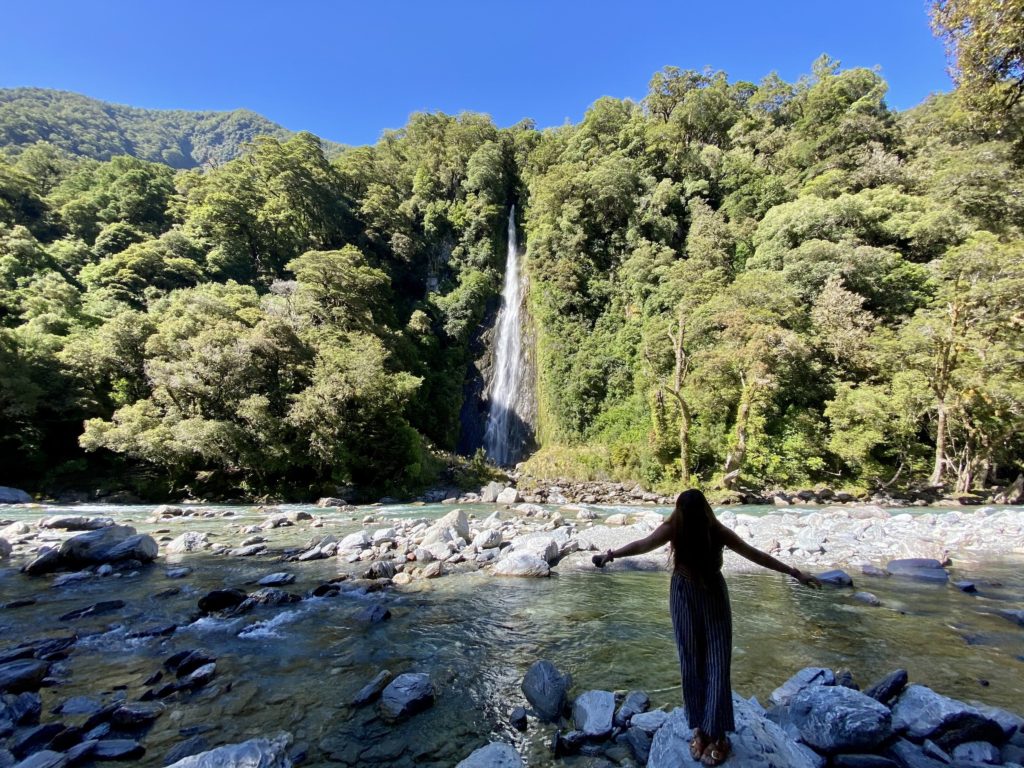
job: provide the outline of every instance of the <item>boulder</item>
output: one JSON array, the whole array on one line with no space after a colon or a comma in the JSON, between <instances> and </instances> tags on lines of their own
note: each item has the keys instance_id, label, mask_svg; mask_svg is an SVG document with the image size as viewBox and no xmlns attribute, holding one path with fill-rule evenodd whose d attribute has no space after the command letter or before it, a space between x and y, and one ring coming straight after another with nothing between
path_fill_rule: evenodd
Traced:
<instances>
[{"instance_id":1,"label":"boulder","mask_svg":"<svg viewBox=\"0 0 1024 768\"><path fill-rule=\"evenodd\" d=\"M634 714L630 721L631 728L637 728L651 735L664 725L669 716L669 712L660 709L652 711Z\"/></svg>"},{"instance_id":2,"label":"boulder","mask_svg":"<svg viewBox=\"0 0 1024 768\"><path fill-rule=\"evenodd\" d=\"M818 574L817 578L824 584L832 586L853 587L853 581L849 574L841 570L831 570Z\"/></svg>"},{"instance_id":3,"label":"boulder","mask_svg":"<svg viewBox=\"0 0 1024 768\"><path fill-rule=\"evenodd\" d=\"M42 549L36 557L22 568L23 572L30 576L35 576L47 574L57 570L61 567L62 559L57 549Z\"/></svg>"},{"instance_id":4,"label":"boulder","mask_svg":"<svg viewBox=\"0 0 1024 768\"><path fill-rule=\"evenodd\" d=\"M198 607L201 612L206 613L220 611L236 607L242 603L247 597L246 593L238 589L217 589L210 592L198 600Z\"/></svg>"},{"instance_id":5,"label":"boulder","mask_svg":"<svg viewBox=\"0 0 1024 768\"><path fill-rule=\"evenodd\" d=\"M799 671L783 684L774 690L770 697L775 704L782 705L787 705L792 697L807 688L815 686L834 686L836 681L834 672L829 669L814 667L808 667Z\"/></svg>"},{"instance_id":6,"label":"boulder","mask_svg":"<svg viewBox=\"0 0 1024 768\"><path fill-rule=\"evenodd\" d=\"M339 553L343 551L360 550L366 548L372 543L369 534L365 531L358 531L344 537L338 544L338 549Z\"/></svg>"},{"instance_id":7,"label":"boulder","mask_svg":"<svg viewBox=\"0 0 1024 768\"><path fill-rule=\"evenodd\" d=\"M188 531L173 539L165 545L164 549L167 554L183 554L201 551L210 546L208 534L203 532Z\"/></svg>"},{"instance_id":8,"label":"boulder","mask_svg":"<svg viewBox=\"0 0 1024 768\"><path fill-rule=\"evenodd\" d=\"M521 757L514 747L500 742L492 742L476 750L457 764L456 768L522 768L524 764Z\"/></svg>"},{"instance_id":9,"label":"boulder","mask_svg":"<svg viewBox=\"0 0 1024 768\"><path fill-rule=\"evenodd\" d=\"M159 549L157 544L151 536L137 534L136 530L129 526L111 525L74 536L62 543L59 551L62 562L71 566L97 564L133 559L142 562L152 561L157 556Z\"/></svg>"},{"instance_id":10,"label":"boulder","mask_svg":"<svg viewBox=\"0 0 1024 768\"><path fill-rule=\"evenodd\" d=\"M931 739L944 748L953 746L945 736L950 735L958 742L968 741L980 733L991 732L994 738L1002 738L1002 729L978 710L964 703L941 695L924 686L915 684L907 687L892 706L893 728L915 740Z\"/></svg>"},{"instance_id":11,"label":"boulder","mask_svg":"<svg viewBox=\"0 0 1024 768\"><path fill-rule=\"evenodd\" d=\"M619 513L611 515L605 519L605 524L609 526L624 526L628 524L628 516L622 513Z\"/></svg>"},{"instance_id":12,"label":"boulder","mask_svg":"<svg viewBox=\"0 0 1024 768\"><path fill-rule=\"evenodd\" d=\"M435 696L434 688L429 675L421 673L405 673L397 677L386 686L381 694L380 707L383 714L393 720L410 716L427 708L433 704Z\"/></svg>"},{"instance_id":13,"label":"boulder","mask_svg":"<svg viewBox=\"0 0 1024 768\"><path fill-rule=\"evenodd\" d=\"M929 757L921 747L905 739L899 739L888 748L887 755L893 758L901 768L945 768L948 763Z\"/></svg>"},{"instance_id":14,"label":"boulder","mask_svg":"<svg viewBox=\"0 0 1024 768\"><path fill-rule=\"evenodd\" d=\"M472 541L472 545L478 550L489 549L499 546L502 542L503 538L501 532L496 529L491 528L478 532Z\"/></svg>"},{"instance_id":15,"label":"boulder","mask_svg":"<svg viewBox=\"0 0 1024 768\"><path fill-rule=\"evenodd\" d=\"M629 725L632 717L636 714L642 713L647 711L650 705L650 698L645 691L630 691L626 696L614 716L614 725L618 727L625 727Z\"/></svg>"},{"instance_id":16,"label":"boulder","mask_svg":"<svg viewBox=\"0 0 1024 768\"><path fill-rule=\"evenodd\" d=\"M981 741L962 743L952 750L952 757L954 761L959 762L994 764L1002 764L1000 750L989 742Z\"/></svg>"},{"instance_id":17,"label":"boulder","mask_svg":"<svg viewBox=\"0 0 1024 768\"><path fill-rule=\"evenodd\" d=\"M108 517L90 517L70 515L55 515L42 518L38 523L39 529L55 529L71 531L85 531L94 530L114 525L113 519Z\"/></svg>"},{"instance_id":18,"label":"boulder","mask_svg":"<svg viewBox=\"0 0 1024 768\"><path fill-rule=\"evenodd\" d=\"M602 738L610 734L613 726L613 718L615 711L615 697L611 691L591 690L579 695L573 702L573 720L575 728L583 733L585 737L595 739Z\"/></svg>"},{"instance_id":19,"label":"boulder","mask_svg":"<svg viewBox=\"0 0 1024 768\"><path fill-rule=\"evenodd\" d=\"M34 753L25 759L15 764L13 768L62 768L68 764L68 755L64 753L51 750L42 750Z\"/></svg>"},{"instance_id":20,"label":"boulder","mask_svg":"<svg viewBox=\"0 0 1024 768\"><path fill-rule=\"evenodd\" d=\"M465 511L459 509L455 509L440 518L434 525L435 528L450 528L454 530L456 534L464 540L468 541L470 537L468 519Z\"/></svg>"},{"instance_id":21,"label":"boulder","mask_svg":"<svg viewBox=\"0 0 1024 768\"><path fill-rule=\"evenodd\" d=\"M164 504L156 507L153 511L153 515L158 518L163 517L182 517L186 512L180 507Z\"/></svg>"},{"instance_id":22,"label":"boulder","mask_svg":"<svg viewBox=\"0 0 1024 768\"><path fill-rule=\"evenodd\" d=\"M97 741L90 753L90 757L98 761L127 761L136 760L144 755L146 749L138 742L131 739L102 739Z\"/></svg>"},{"instance_id":23,"label":"boulder","mask_svg":"<svg viewBox=\"0 0 1024 768\"><path fill-rule=\"evenodd\" d=\"M491 570L494 576L534 577L547 577L550 573L549 564L542 558L530 552L511 552L496 563Z\"/></svg>"},{"instance_id":24,"label":"boulder","mask_svg":"<svg viewBox=\"0 0 1024 768\"><path fill-rule=\"evenodd\" d=\"M788 736L780 727L766 718L747 701L733 694L736 731L730 734L731 754L726 764L744 768L822 768L826 760L811 749ZM654 735L646 768L677 768L681 765L696 765L689 758L689 742L692 736L684 710L678 707L669 715L665 723Z\"/></svg>"},{"instance_id":25,"label":"boulder","mask_svg":"<svg viewBox=\"0 0 1024 768\"><path fill-rule=\"evenodd\" d=\"M293 764L288 754L288 748L292 737L288 734L280 734L272 740L257 738L237 744L227 745L184 758L172 764L169 768L290 768Z\"/></svg>"},{"instance_id":26,"label":"boulder","mask_svg":"<svg viewBox=\"0 0 1024 768\"><path fill-rule=\"evenodd\" d=\"M561 715L566 699L566 695L571 683L571 675L561 674L553 664L546 660L539 660L530 666L522 681L522 691L541 719L547 721L554 721Z\"/></svg>"},{"instance_id":27,"label":"boulder","mask_svg":"<svg viewBox=\"0 0 1024 768\"><path fill-rule=\"evenodd\" d=\"M392 674L387 670L382 670L373 679L357 692L352 701L352 706L363 706L372 702L377 698L392 679Z\"/></svg>"},{"instance_id":28,"label":"boulder","mask_svg":"<svg viewBox=\"0 0 1024 768\"><path fill-rule=\"evenodd\" d=\"M483 503L496 503L499 495L505 490L506 485L493 481L481 488L480 495L480 501Z\"/></svg>"},{"instance_id":29,"label":"boulder","mask_svg":"<svg viewBox=\"0 0 1024 768\"><path fill-rule=\"evenodd\" d=\"M799 732L804 743L826 754L872 751L892 735L892 715L888 708L876 700L862 693L843 686L815 686L805 689L791 698L789 705L789 718Z\"/></svg>"},{"instance_id":30,"label":"boulder","mask_svg":"<svg viewBox=\"0 0 1024 768\"><path fill-rule=\"evenodd\" d=\"M515 504L521 502L522 498L516 488L512 487L507 487L497 494L495 501L499 504Z\"/></svg>"},{"instance_id":31,"label":"boulder","mask_svg":"<svg viewBox=\"0 0 1024 768\"><path fill-rule=\"evenodd\" d=\"M560 546L554 537L542 534L529 534L512 539L512 551L529 553L537 556L549 564L553 563L558 559L560 552Z\"/></svg>"},{"instance_id":32,"label":"boulder","mask_svg":"<svg viewBox=\"0 0 1024 768\"><path fill-rule=\"evenodd\" d=\"M949 575L938 560L922 558L910 558L890 561L885 569L892 575L923 581L935 583L946 583L949 579Z\"/></svg>"},{"instance_id":33,"label":"boulder","mask_svg":"<svg viewBox=\"0 0 1024 768\"><path fill-rule=\"evenodd\" d=\"M4 538L0 538L0 559L4 559L9 558L13 550L12 546L8 540Z\"/></svg>"},{"instance_id":34,"label":"boulder","mask_svg":"<svg viewBox=\"0 0 1024 768\"><path fill-rule=\"evenodd\" d=\"M1009 504L1016 505L1024 502L1024 474L1018 474L1018 476L1012 484L1002 492L998 494L993 498L993 502L997 504Z\"/></svg>"},{"instance_id":35,"label":"boulder","mask_svg":"<svg viewBox=\"0 0 1024 768\"><path fill-rule=\"evenodd\" d=\"M10 487L0 486L0 504L14 504L33 503L33 498L28 493L22 490Z\"/></svg>"},{"instance_id":36,"label":"boulder","mask_svg":"<svg viewBox=\"0 0 1024 768\"><path fill-rule=\"evenodd\" d=\"M897 669L865 690L865 694L886 705L904 690L908 682L908 672L904 669Z\"/></svg>"},{"instance_id":37,"label":"boulder","mask_svg":"<svg viewBox=\"0 0 1024 768\"><path fill-rule=\"evenodd\" d=\"M294 582L296 578L294 574L286 572L276 572L263 577L256 582L260 586L283 586Z\"/></svg>"},{"instance_id":38,"label":"boulder","mask_svg":"<svg viewBox=\"0 0 1024 768\"><path fill-rule=\"evenodd\" d=\"M26 691L37 691L48 672L50 667L49 663L34 659L21 659L0 664L0 693L18 693Z\"/></svg>"}]
</instances>

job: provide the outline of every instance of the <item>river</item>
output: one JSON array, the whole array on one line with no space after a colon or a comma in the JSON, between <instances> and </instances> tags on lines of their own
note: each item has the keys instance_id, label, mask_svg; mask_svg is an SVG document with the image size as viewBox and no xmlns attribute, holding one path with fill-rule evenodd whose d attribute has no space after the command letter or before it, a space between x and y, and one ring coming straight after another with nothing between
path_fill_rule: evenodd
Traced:
<instances>
[{"instance_id":1,"label":"river","mask_svg":"<svg viewBox=\"0 0 1024 768\"><path fill-rule=\"evenodd\" d=\"M506 724L510 708L524 702L519 686L527 667L541 657L573 675L575 694L593 688L647 690L656 705L680 705L678 666L667 608L668 572L554 571L551 579L498 579L482 573L456 574L385 592L310 599L297 604L260 609L237 619L195 618L197 597L218 586L252 590L259 577L283 569L297 577L286 589L300 595L340 573L359 570L335 558L306 563L280 563L281 548L304 545L312 536L358 530L362 516L435 518L452 509L443 505L360 508L356 514L305 507L202 507L233 516L148 523L152 506L78 506L72 507L0 507L0 519L33 521L44 514L66 513L109 516L163 540L188 530L205 531L216 541L238 544L240 528L266 519L266 511L307 511L323 517L324 528L311 529L308 523L266 532L272 552L247 558L196 554L173 558L194 571L183 579L167 579L164 557L133 576L99 578L52 589L50 577L30 578L19 573L17 557L0 570L0 603L34 597L36 604L0 611L0 642L4 648L28 639L78 632L81 640L55 670L62 684L43 689L44 713L72 695L137 698L165 658L180 650L203 647L218 658L217 679L205 689L175 700L141 740L148 750L140 765L162 765L166 752L189 737L203 738L211 746L288 730L311 764L449 766L493 738L514 742L531 766L586 764L584 758L554 761L547 748L554 727L533 721L523 734ZM953 586L853 575L858 589L870 589L883 603L876 608L852 599L853 589L809 590L773 572L727 574L735 621L733 688L764 703L772 690L800 668L812 665L848 670L865 687L896 667L908 668L911 678L949 696L1019 710L1024 699L1024 631L997 613L1000 608L1021 608L1024 595L1024 556L1003 556L953 564L952 577L975 580L979 594L966 594ZM434 707L397 726L384 723L372 707L350 709L351 697L380 670L429 672L438 694ZM65 612L113 597L127 602L119 612L70 622L56 620ZM392 619L375 625L358 621L356 613L374 600L386 604ZM129 633L166 622L179 625L173 636L127 639ZM465 507L482 518L495 506ZM762 515L764 508L731 508ZM154 597L176 587L178 594Z\"/></svg>"}]
</instances>

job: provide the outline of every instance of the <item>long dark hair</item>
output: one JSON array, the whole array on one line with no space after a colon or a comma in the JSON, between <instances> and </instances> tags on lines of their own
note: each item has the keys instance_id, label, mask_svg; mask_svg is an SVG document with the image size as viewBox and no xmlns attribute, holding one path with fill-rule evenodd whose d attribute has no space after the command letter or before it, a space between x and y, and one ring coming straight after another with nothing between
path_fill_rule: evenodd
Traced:
<instances>
[{"instance_id":1,"label":"long dark hair","mask_svg":"<svg viewBox=\"0 0 1024 768\"><path fill-rule=\"evenodd\" d=\"M669 520L671 524L671 547L674 564L676 568L700 577L709 575L720 569L722 564L722 545L716 532L718 524L712 509L703 493L696 489L690 489L678 494L674 510Z\"/></svg>"}]
</instances>

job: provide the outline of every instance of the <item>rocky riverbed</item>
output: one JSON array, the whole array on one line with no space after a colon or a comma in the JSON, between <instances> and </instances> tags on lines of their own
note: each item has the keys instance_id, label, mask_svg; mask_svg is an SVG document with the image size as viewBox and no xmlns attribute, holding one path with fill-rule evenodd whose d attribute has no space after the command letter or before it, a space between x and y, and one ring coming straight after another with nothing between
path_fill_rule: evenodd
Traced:
<instances>
[{"instance_id":1,"label":"rocky riverbed","mask_svg":"<svg viewBox=\"0 0 1024 768\"><path fill-rule=\"evenodd\" d=\"M567 654L576 670L628 685L641 678L662 681L650 695L667 709L679 697L671 637L663 609L666 551L612 564L607 573L594 572L590 554L644 535L665 518L666 508L509 504L335 507L328 502L321 508L132 507L107 509L6 506L0 553L10 565L0 576L0 687L6 695L0 724L11 758L0 752L0 766L27 759L30 765L85 763L120 758L155 765L229 743L238 755L271 752L281 764L302 759L351 765L455 765L488 735L502 735L530 765L599 760L638 765L639 756L620 739L600 744L568 734L554 757L550 724L534 717L520 733L510 717L529 658L546 648ZM1024 511L1013 507L918 513L847 504L833 509L728 508L719 518L751 543L799 566L820 571L834 587L817 595L773 575L745 575L746 561L728 558L739 637L757 636L766 653L739 640L736 681L749 695L778 684L778 670L813 661L831 663L878 643L843 628L850 620L918 644L913 621L940 628L968 606L976 618L958 622L944 642L956 644L955 667L927 678L1005 705L1022 691L1020 625L1023 621L1020 586L988 575L977 565L1024 554ZM816 647L775 645L766 632L785 635L787 622L817 633ZM902 658L895 649L857 658L868 673ZM749 615L743 606L779 605L775 618ZM949 649L938 647L933 654L940 666ZM746 654L759 656L753 667L743 663ZM1001 664L1015 671L998 679ZM234 717L246 727L225 727Z\"/></svg>"}]
</instances>

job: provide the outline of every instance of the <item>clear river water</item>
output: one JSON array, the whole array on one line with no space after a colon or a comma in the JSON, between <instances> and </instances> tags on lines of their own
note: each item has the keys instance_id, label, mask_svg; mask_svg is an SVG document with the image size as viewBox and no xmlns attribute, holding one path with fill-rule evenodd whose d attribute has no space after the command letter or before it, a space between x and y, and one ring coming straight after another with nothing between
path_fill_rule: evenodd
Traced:
<instances>
[{"instance_id":1,"label":"clear river water","mask_svg":"<svg viewBox=\"0 0 1024 768\"><path fill-rule=\"evenodd\" d=\"M280 562L280 550L325 535L358 530L362 516L436 518L452 508L439 505L360 508L356 514L306 507L202 507L234 516L147 524L152 506L0 507L2 520L30 520L58 512L112 516L162 540L189 530L207 531L215 542L239 544L241 527L262 522L268 511L303 509L324 517L326 526L311 530L308 523L266 532L271 552L247 558L203 554L178 556L173 562L194 568L185 579L167 579L165 557L133 576L108 577L52 589L49 577L30 578L19 573L17 558L0 569L0 603L35 597L36 604L0 611L0 647L76 631L83 637L56 671L63 683L43 690L45 713L72 695L137 698L165 658L180 650L203 647L218 657L217 679L202 691L174 700L141 740L148 750L140 765L160 765L172 746L197 733L212 746L288 730L313 765L450 766L493 738L515 743L531 766L586 765L586 757L555 761L548 748L553 727L532 720L525 734L508 726L508 711L524 701L519 685L530 663L544 657L574 676L574 694L594 688L649 691L655 706L680 705L679 672L667 606L668 572L554 571L551 579L498 579L483 573L456 574L391 591L311 599L292 605L262 608L237 619L196 618L196 599L215 587L252 589L260 576L285 569L297 577L286 589L300 595L340 573L361 570L336 558L306 563ZM800 668L811 665L849 670L863 687L897 667L908 668L911 679L954 697L1024 711L1024 631L997 611L1024 606L1024 557L1011 557L954 565L951 574L976 581L978 594L965 594L953 586L853 575L857 588L870 590L883 601L879 608L853 600L853 589L809 590L776 573L727 573L735 626L733 688L764 703L772 690ZM434 707L396 726L380 720L374 707L350 708L351 697L380 670L428 672L438 696ZM67 611L112 597L126 601L122 611L68 623L56 619ZM375 625L358 621L356 612L377 600L391 610L391 619ZM168 637L128 639L130 632L165 622L180 626ZM482 518L495 507L464 506ZM758 515L764 508L731 508ZM173 586L178 594L156 597Z\"/></svg>"}]
</instances>

